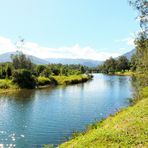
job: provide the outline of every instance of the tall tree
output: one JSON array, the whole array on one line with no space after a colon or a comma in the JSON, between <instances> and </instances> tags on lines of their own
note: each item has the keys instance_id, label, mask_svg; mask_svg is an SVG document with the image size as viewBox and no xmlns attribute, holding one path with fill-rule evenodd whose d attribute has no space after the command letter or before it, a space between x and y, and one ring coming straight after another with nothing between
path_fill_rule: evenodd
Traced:
<instances>
[{"instance_id":1,"label":"tall tree","mask_svg":"<svg viewBox=\"0 0 148 148\"><path fill-rule=\"evenodd\" d=\"M129 0L130 4L138 11L138 17L137 17L140 22L141 31L139 33L135 41L136 49L136 55L137 65L136 63L137 71L137 76L138 80L142 86L147 86L148 84L148 1L146 0Z\"/></svg>"},{"instance_id":2,"label":"tall tree","mask_svg":"<svg viewBox=\"0 0 148 148\"><path fill-rule=\"evenodd\" d=\"M129 63L128 59L124 56L120 56L117 60L117 64L116 69L117 67L117 71L121 71L124 70L122 71L127 70L129 69Z\"/></svg>"}]
</instances>

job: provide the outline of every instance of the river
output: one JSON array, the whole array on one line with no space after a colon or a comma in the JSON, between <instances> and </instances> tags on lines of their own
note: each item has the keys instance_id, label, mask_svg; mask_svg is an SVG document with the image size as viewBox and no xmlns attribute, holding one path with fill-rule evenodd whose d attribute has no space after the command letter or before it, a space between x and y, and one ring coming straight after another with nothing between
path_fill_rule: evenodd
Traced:
<instances>
[{"instance_id":1,"label":"river","mask_svg":"<svg viewBox=\"0 0 148 148\"><path fill-rule=\"evenodd\" d=\"M120 109L129 105L127 98L132 97L132 87L130 77L126 76L112 76L101 74L94 74L94 79L85 83L81 84L66 86L60 86L52 88L35 90L25 90L8 94L1 94L0 97L0 146L8 147L25 148L40 148L44 144L58 144L65 141L70 136L73 131L80 131L84 130L87 125L95 121L104 118Z\"/></svg>"}]
</instances>

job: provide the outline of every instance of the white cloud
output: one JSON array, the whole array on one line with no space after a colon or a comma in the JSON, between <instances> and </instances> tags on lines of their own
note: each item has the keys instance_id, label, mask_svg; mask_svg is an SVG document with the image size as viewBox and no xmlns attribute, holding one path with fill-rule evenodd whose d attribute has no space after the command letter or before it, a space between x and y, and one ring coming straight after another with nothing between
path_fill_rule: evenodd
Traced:
<instances>
[{"instance_id":1,"label":"white cloud","mask_svg":"<svg viewBox=\"0 0 148 148\"><path fill-rule=\"evenodd\" d=\"M134 41L135 39L131 37L129 37L119 40L115 40L115 42L123 42L127 44L129 46L135 46Z\"/></svg>"},{"instance_id":2,"label":"white cloud","mask_svg":"<svg viewBox=\"0 0 148 148\"><path fill-rule=\"evenodd\" d=\"M116 53L103 52L99 52L99 51L92 48L88 46L86 47L80 47L79 44L77 44L73 46L66 47L52 48L44 47L39 45L39 44L31 42L25 42L22 49L20 50L26 54L32 55L41 58L71 58L76 59L80 58L85 59L104 60L112 56L112 57L116 57L120 55ZM10 52L18 50L15 46L10 39L0 36L0 53Z\"/></svg>"}]
</instances>

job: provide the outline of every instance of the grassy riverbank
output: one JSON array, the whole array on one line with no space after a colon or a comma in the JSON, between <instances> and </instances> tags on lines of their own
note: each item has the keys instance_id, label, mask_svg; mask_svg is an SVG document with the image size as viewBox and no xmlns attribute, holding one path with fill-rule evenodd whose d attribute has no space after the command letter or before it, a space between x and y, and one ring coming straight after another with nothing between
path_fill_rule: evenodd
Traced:
<instances>
[{"instance_id":1,"label":"grassy riverbank","mask_svg":"<svg viewBox=\"0 0 148 148\"><path fill-rule=\"evenodd\" d=\"M124 76L130 76L134 75L134 72L130 71L132 70L127 71L129 70L122 72L115 72L115 75Z\"/></svg>"},{"instance_id":2,"label":"grassy riverbank","mask_svg":"<svg viewBox=\"0 0 148 148\"><path fill-rule=\"evenodd\" d=\"M134 105L129 107L128 108L121 111L112 116L111 116L104 120L91 125L89 127L85 132L81 133L75 133L73 139L60 145L59 147L62 148L83 148L90 147L94 148L103 147L109 147L113 148L120 147L148 147L148 142L147 138L148 132L148 87L145 87L141 93L142 95L141 99Z\"/></svg>"},{"instance_id":3,"label":"grassy riverbank","mask_svg":"<svg viewBox=\"0 0 148 148\"><path fill-rule=\"evenodd\" d=\"M55 85L67 85L80 83L88 81L88 80L92 78L91 77L86 75L72 75L68 76L52 76L48 78L44 77L41 77L41 76L37 78L37 81L36 79L38 86L37 84L37 88L41 88L48 87ZM17 91L21 89L16 85L17 84L12 83L12 81L8 79L0 79L0 93L5 93L13 91Z\"/></svg>"},{"instance_id":4,"label":"grassy riverbank","mask_svg":"<svg viewBox=\"0 0 148 148\"><path fill-rule=\"evenodd\" d=\"M58 85L64 85L75 84L85 82L90 79L90 77L86 75L72 75L70 76L53 76L53 77L56 81Z\"/></svg>"}]
</instances>

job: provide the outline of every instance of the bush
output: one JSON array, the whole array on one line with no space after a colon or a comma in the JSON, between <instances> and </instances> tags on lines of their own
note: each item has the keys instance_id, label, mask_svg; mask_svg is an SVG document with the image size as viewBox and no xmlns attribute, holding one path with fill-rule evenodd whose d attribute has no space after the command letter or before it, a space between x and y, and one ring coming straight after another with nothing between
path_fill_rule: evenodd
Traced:
<instances>
[{"instance_id":1,"label":"bush","mask_svg":"<svg viewBox=\"0 0 148 148\"><path fill-rule=\"evenodd\" d=\"M41 76L37 78L37 84L43 86L43 85L47 85L51 84L51 80L49 78L42 76Z\"/></svg>"},{"instance_id":2,"label":"bush","mask_svg":"<svg viewBox=\"0 0 148 148\"><path fill-rule=\"evenodd\" d=\"M21 69L17 70L16 70L13 72L12 81L17 84L20 88L29 88L30 89L35 88L36 84L35 78L34 78L29 70Z\"/></svg>"},{"instance_id":3,"label":"bush","mask_svg":"<svg viewBox=\"0 0 148 148\"><path fill-rule=\"evenodd\" d=\"M0 89L7 89L11 87L11 81L9 80L0 80Z\"/></svg>"},{"instance_id":4,"label":"bush","mask_svg":"<svg viewBox=\"0 0 148 148\"><path fill-rule=\"evenodd\" d=\"M46 78L48 77L40 76L37 78L37 84L42 86L47 85L57 85L57 81L52 77Z\"/></svg>"}]
</instances>

